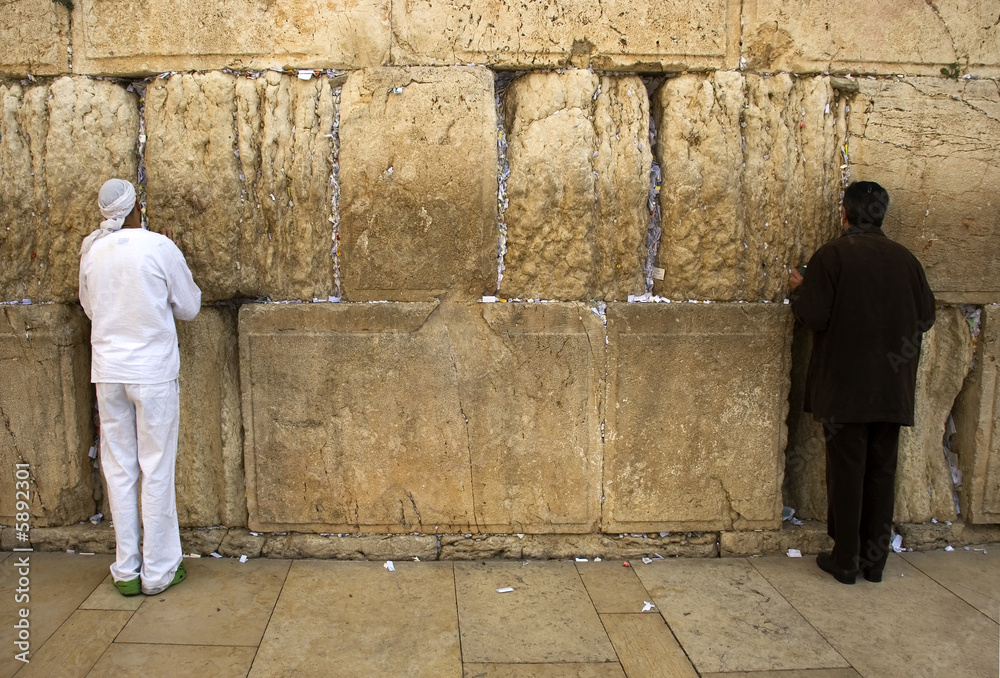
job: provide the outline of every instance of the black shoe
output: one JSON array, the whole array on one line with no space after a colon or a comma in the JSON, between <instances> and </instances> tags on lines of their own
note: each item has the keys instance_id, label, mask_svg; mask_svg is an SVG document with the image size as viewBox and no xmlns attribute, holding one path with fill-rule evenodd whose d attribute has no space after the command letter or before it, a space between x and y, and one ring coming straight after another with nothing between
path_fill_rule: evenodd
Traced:
<instances>
[{"instance_id":1,"label":"black shoe","mask_svg":"<svg viewBox=\"0 0 1000 678\"><path fill-rule=\"evenodd\" d=\"M831 553L819 553L816 559L817 565L824 571L832 575L838 582L848 585L854 585L856 578L856 572L849 572L839 569L832 561Z\"/></svg>"},{"instance_id":2,"label":"black shoe","mask_svg":"<svg viewBox=\"0 0 1000 678\"><path fill-rule=\"evenodd\" d=\"M879 583L882 581L883 575L882 571L877 572L866 570L862 570L861 573L864 579L870 582L875 583Z\"/></svg>"}]
</instances>

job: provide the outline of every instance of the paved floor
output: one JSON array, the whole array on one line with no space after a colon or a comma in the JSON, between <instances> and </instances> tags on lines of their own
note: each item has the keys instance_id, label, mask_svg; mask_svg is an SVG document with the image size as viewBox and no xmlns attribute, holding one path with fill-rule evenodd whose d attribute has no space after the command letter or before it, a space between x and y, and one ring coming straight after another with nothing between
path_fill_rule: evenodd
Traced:
<instances>
[{"instance_id":1,"label":"paved floor","mask_svg":"<svg viewBox=\"0 0 1000 678\"><path fill-rule=\"evenodd\" d=\"M649 563L537 561L397 562L393 573L380 562L188 559L189 580L159 595L124 598L115 591L107 570L111 557L54 553L0 553L0 677L155 676L334 676L525 677L754 676L758 678L826 678L912 676L997 677L1000 599L1000 546L977 549L892 555L882 584L841 585L817 569L813 558L674 559ZM29 609L30 665L16 660L16 624L19 608ZM28 556L28 603L18 603L18 559Z\"/></svg>"}]
</instances>

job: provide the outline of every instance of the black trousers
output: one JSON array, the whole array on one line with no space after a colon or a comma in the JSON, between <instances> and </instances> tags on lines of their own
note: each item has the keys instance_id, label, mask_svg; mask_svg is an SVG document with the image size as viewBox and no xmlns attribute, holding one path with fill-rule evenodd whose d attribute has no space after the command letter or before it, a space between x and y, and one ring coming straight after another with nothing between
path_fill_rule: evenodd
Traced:
<instances>
[{"instance_id":1,"label":"black trousers","mask_svg":"<svg viewBox=\"0 0 1000 678\"><path fill-rule=\"evenodd\" d=\"M832 559L835 565L846 572L863 572L882 573L890 549L900 424L880 423L837 424L826 426L826 471L828 506L828 534L834 541Z\"/></svg>"}]
</instances>

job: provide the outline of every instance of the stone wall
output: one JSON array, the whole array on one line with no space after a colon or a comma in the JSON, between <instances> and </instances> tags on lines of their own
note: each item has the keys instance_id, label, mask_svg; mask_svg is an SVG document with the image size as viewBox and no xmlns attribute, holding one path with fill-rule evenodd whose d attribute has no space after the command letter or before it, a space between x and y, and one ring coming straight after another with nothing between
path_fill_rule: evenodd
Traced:
<instances>
[{"instance_id":1,"label":"stone wall","mask_svg":"<svg viewBox=\"0 0 1000 678\"><path fill-rule=\"evenodd\" d=\"M204 293L202 314L179 327L183 413L177 476L179 518L186 528L232 527L197 545L273 555L373 557L392 551L443 557L632 553L642 545L607 540L618 533L650 534L661 551L710 555L736 553L781 543L781 506L824 520L823 432L800 407L809 340L784 305L788 271L839 232L839 195L846 180L879 180L893 197L885 230L920 257L940 305L921 357L916 427L903 434L896 501L900 523L964 519L969 528L1000 522L995 361L1000 237L1000 31L994 3L902 5L898 0L839 3L748 0L539 3L348 0L337 2L143 2L10 0L0 10L0 280L1 460L31 464L34 484L32 524L51 531L87 518L103 504L87 454L95 435L86 320L76 303L79 242L98 222L93 200L103 179L116 174L137 183L152 230L171 230ZM954 407L953 449L963 476L957 516L942 441ZM11 525L10 474L1 479L0 524ZM324 533L395 534L337 546ZM258 537L246 529L321 534ZM977 338L966 321L978 307L983 319Z\"/></svg>"}]
</instances>

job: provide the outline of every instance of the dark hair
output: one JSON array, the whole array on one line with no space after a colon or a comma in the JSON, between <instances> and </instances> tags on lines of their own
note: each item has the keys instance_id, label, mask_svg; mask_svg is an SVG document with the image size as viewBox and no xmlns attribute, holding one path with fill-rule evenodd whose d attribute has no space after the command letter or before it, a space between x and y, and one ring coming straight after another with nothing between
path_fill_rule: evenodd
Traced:
<instances>
[{"instance_id":1,"label":"dark hair","mask_svg":"<svg viewBox=\"0 0 1000 678\"><path fill-rule=\"evenodd\" d=\"M886 190L876 182L860 181L851 183L845 190L843 200L847 221L852 226L862 226L866 225L881 227L885 215L889 204L889 196Z\"/></svg>"}]
</instances>

